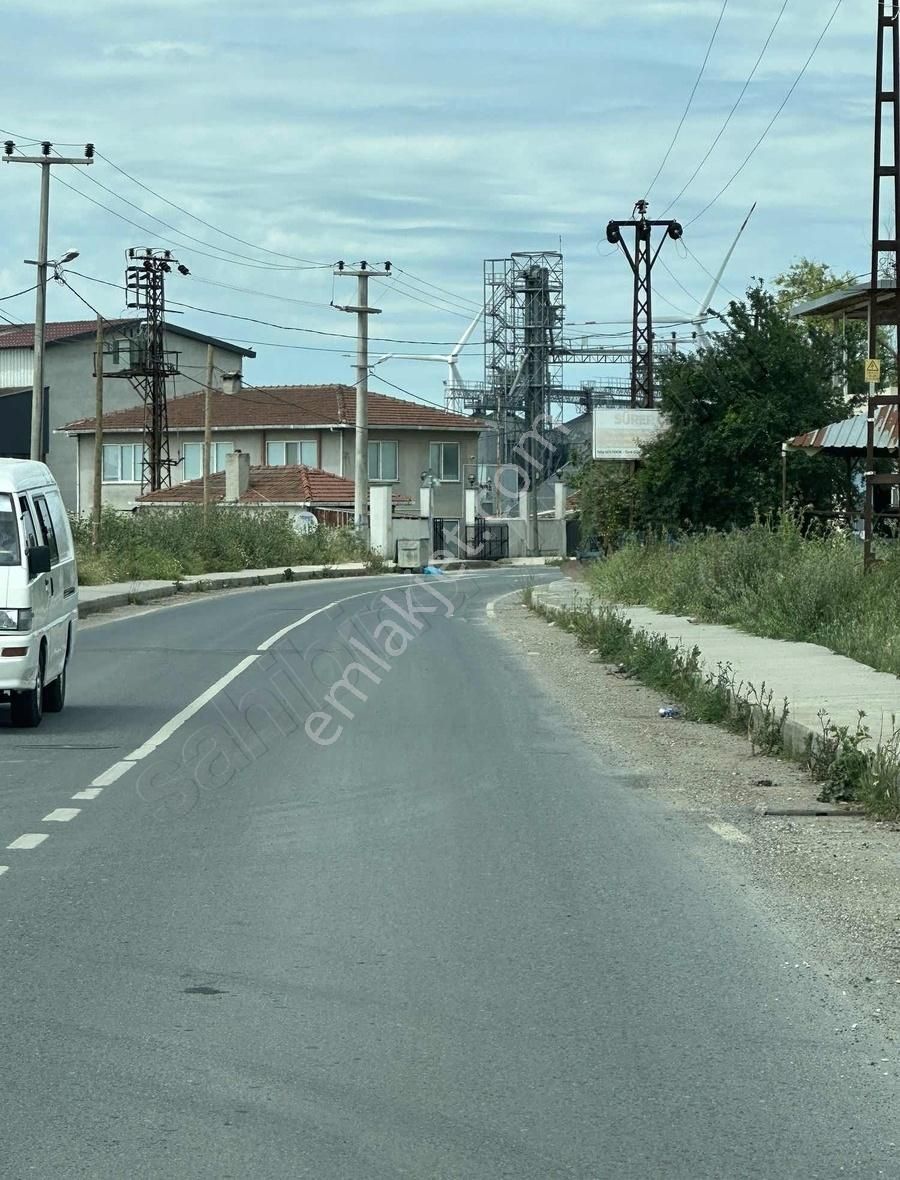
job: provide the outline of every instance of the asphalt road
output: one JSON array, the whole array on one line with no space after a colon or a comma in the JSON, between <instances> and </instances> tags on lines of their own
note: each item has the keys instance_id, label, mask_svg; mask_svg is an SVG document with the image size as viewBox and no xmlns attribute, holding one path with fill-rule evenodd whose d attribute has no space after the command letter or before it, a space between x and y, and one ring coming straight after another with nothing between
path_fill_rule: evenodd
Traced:
<instances>
[{"instance_id":1,"label":"asphalt road","mask_svg":"<svg viewBox=\"0 0 900 1180\"><path fill-rule=\"evenodd\" d=\"M523 584L521 574L487 573L412 585L409 579L366 579L277 587L172 606L83 629L66 712L31 735L8 729L0 716L0 1035L0 1177L185 1178L596 1178L600 1180L899 1176L896 1053L819 971L799 979L784 967L805 957L798 933L774 922L728 865L725 845L639 790L630 777L584 744L485 616L486 602Z\"/></svg>"}]
</instances>

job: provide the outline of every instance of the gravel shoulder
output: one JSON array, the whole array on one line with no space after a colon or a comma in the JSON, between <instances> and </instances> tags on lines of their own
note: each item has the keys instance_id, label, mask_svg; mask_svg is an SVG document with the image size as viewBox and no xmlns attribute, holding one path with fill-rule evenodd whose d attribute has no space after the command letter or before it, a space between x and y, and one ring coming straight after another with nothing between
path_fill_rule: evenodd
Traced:
<instances>
[{"instance_id":1,"label":"gravel shoulder","mask_svg":"<svg viewBox=\"0 0 900 1180\"><path fill-rule=\"evenodd\" d=\"M805 950L801 961L785 965L786 972L821 971L857 1001L861 1019L873 1019L891 1040L900 1035L900 827L860 817L777 817L761 815L763 805L800 806L812 804L818 789L796 763L753 754L746 739L715 726L658 717L659 706L669 703L657 693L590 656L574 637L533 614L514 596L497 602L492 622L548 694L567 709L573 729L612 766L631 772L639 785L693 821L717 832L712 855L719 871L737 874L740 885L755 891L766 920L792 923Z\"/></svg>"}]
</instances>

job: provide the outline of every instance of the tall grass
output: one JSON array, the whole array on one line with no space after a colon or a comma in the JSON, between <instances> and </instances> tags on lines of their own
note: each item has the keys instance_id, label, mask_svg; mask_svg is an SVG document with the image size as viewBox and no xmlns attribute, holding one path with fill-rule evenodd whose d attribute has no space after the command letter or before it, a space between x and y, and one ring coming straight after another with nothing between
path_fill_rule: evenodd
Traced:
<instances>
[{"instance_id":1,"label":"tall grass","mask_svg":"<svg viewBox=\"0 0 900 1180\"><path fill-rule=\"evenodd\" d=\"M185 576L215 572L306 564L332 564L342 561L364 560L368 556L365 546L354 529L322 526L306 536L295 532L288 513L275 510L237 510L218 506L211 508L205 524L201 507L185 506L170 511L158 510L134 513L103 510L99 552L91 550L91 518L83 518L72 522L81 583L85 585L146 579L175 580Z\"/></svg>"},{"instance_id":2,"label":"tall grass","mask_svg":"<svg viewBox=\"0 0 900 1180\"><path fill-rule=\"evenodd\" d=\"M746 530L689 535L628 544L591 572L593 586L602 597L619 603L642 603L667 613L690 615L702 621L724 623L761 636L816 643L882 671L900 675L900 545L884 544L879 565L864 575L861 548L855 539L834 530L810 536L787 514L775 522L759 521Z\"/></svg>"}]
</instances>

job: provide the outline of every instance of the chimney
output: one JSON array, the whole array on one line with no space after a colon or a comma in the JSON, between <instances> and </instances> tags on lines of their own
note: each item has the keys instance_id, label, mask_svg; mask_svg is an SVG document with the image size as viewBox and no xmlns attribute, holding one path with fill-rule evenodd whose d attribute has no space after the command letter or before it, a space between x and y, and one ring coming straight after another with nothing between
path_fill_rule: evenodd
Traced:
<instances>
[{"instance_id":1,"label":"chimney","mask_svg":"<svg viewBox=\"0 0 900 1180\"><path fill-rule=\"evenodd\" d=\"M229 373L222 374L222 389L225 394L233 394L240 393L242 386L242 373L239 371Z\"/></svg>"},{"instance_id":2,"label":"chimney","mask_svg":"<svg viewBox=\"0 0 900 1180\"><path fill-rule=\"evenodd\" d=\"M236 450L225 457L225 503L237 503L249 488L250 476L250 454Z\"/></svg>"}]
</instances>

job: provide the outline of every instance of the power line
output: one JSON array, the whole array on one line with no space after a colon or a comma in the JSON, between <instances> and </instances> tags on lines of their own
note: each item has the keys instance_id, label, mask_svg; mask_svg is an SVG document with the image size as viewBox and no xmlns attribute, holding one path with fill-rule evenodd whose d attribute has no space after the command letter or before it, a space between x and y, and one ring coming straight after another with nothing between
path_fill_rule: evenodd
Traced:
<instances>
[{"instance_id":1,"label":"power line","mask_svg":"<svg viewBox=\"0 0 900 1180\"><path fill-rule=\"evenodd\" d=\"M151 228L136 222L92 197L77 187L63 180L58 176L54 176L54 180L87 201L140 231L152 240L160 241L180 249L186 246L184 242L174 241L160 234ZM295 271L302 268L274 266L270 264L252 261L237 263L221 254L215 254L199 249L195 246L188 246L192 253L207 257L219 262L227 262L233 265L239 265L267 271Z\"/></svg>"},{"instance_id":2,"label":"power line","mask_svg":"<svg viewBox=\"0 0 900 1180\"><path fill-rule=\"evenodd\" d=\"M660 263L665 271L681 290L685 294L694 302L699 306L700 301L693 293L688 290L678 278L667 264L664 259L659 259ZM661 296L660 297L665 299L665 297Z\"/></svg>"},{"instance_id":3,"label":"power line","mask_svg":"<svg viewBox=\"0 0 900 1180\"><path fill-rule=\"evenodd\" d=\"M357 339L354 335L292 325L286 325L253 317L246 316L203 307L176 300L167 300L167 305L196 311L201 313L270 327L278 330L307 333L319 336L351 340ZM371 340L382 343L421 345L454 348L457 342L393 338L385 338L372 336ZM73 270L69 272L78 277L120 290L126 290L121 285ZM473 342L466 347L480 347L479 342Z\"/></svg>"},{"instance_id":4,"label":"power line","mask_svg":"<svg viewBox=\"0 0 900 1180\"><path fill-rule=\"evenodd\" d=\"M783 0L781 8L777 15L760 52L738 96L708 149L685 184L668 205L662 216L677 203L693 182L706 163L725 132L744 97L763 60L776 31L779 26L790 0Z\"/></svg>"},{"instance_id":5,"label":"power line","mask_svg":"<svg viewBox=\"0 0 900 1180\"><path fill-rule=\"evenodd\" d=\"M842 5L843 0L837 0L834 7L803 66L762 134L750 150L742 163L725 184L708 203L686 224L685 228L691 226L713 207L747 166L784 109L806 72Z\"/></svg>"},{"instance_id":6,"label":"power line","mask_svg":"<svg viewBox=\"0 0 900 1180\"><path fill-rule=\"evenodd\" d=\"M478 309L482 306L467 297L456 295L449 290L413 274L408 271L398 267L394 267L395 271L406 276L406 278L422 286L429 287L444 294L453 296L458 302L466 304L472 304L473 310Z\"/></svg>"},{"instance_id":7,"label":"power line","mask_svg":"<svg viewBox=\"0 0 900 1180\"><path fill-rule=\"evenodd\" d=\"M684 110L668 148L646 193L648 198L674 148L684 124L692 106L695 95L702 79L728 5L729 0L723 0L723 4L707 47L706 52Z\"/></svg>"},{"instance_id":8,"label":"power line","mask_svg":"<svg viewBox=\"0 0 900 1180\"><path fill-rule=\"evenodd\" d=\"M733 293L721 280L708 269L702 261L687 245L682 238L681 242L686 252L693 260L704 272L707 276L717 282L719 287L736 302L741 302L741 298Z\"/></svg>"},{"instance_id":9,"label":"power line","mask_svg":"<svg viewBox=\"0 0 900 1180\"><path fill-rule=\"evenodd\" d=\"M389 285L385 285L384 290L394 289L401 296L433 308L445 314L450 314L470 321L473 317L471 312L464 312L453 306L443 306L420 294L413 288L393 278Z\"/></svg>"},{"instance_id":10,"label":"power line","mask_svg":"<svg viewBox=\"0 0 900 1180\"><path fill-rule=\"evenodd\" d=\"M292 261L306 264L311 267L330 266L331 264L318 264L306 259L300 258L267 248L243 239L224 230L207 221L154 190L97 150L96 155L125 177L156 198L171 206L180 212L224 237L256 250Z\"/></svg>"},{"instance_id":11,"label":"power line","mask_svg":"<svg viewBox=\"0 0 900 1180\"><path fill-rule=\"evenodd\" d=\"M32 286L11 294L3 296L0 296L0 301L4 301L16 298L23 295L33 292L37 289L38 284L31 285Z\"/></svg>"},{"instance_id":12,"label":"power line","mask_svg":"<svg viewBox=\"0 0 900 1180\"><path fill-rule=\"evenodd\" d=\"M261 341L245 338L231 337L233 343L252 345L263 348L271 348L286 349L294 351L311 351L327 353L346 357L352 355L352 350L348 348L333 348L301 344L288 344L281 342ZM67 270L65 274L72 274L80 278L121 291L126 289L119 284L72 270ZM75 294L78 294L71 283L66 282L66 286ZM93 311L94 307L82 298L83 302ZM202 309L208 311L208 314L218 315L222 313ZM419 341L413 343L426 344L430 343ZM175 303L167 300L167 305ZM295 329L311 331L311 329Z\"/></svg>"},{"instance_id":13,"label":"power line","mask_svg":"<svg viewBox=\"0 0 900 1180\"><path fill-rule=\"evenodd\" d=\"M113 190L91 175L86 178L113 197L166 228L177 234L189 242L203 246L209 246L213 249L218 249L222 255L232 256L223 260L230 261L234 259L258 263L258 259L223 248L218 248L206 241L185 232ZM304 267L270 266L269 269L295 271L299 269L316 269L315 263Z\"/></svg>"}]
</instances>

